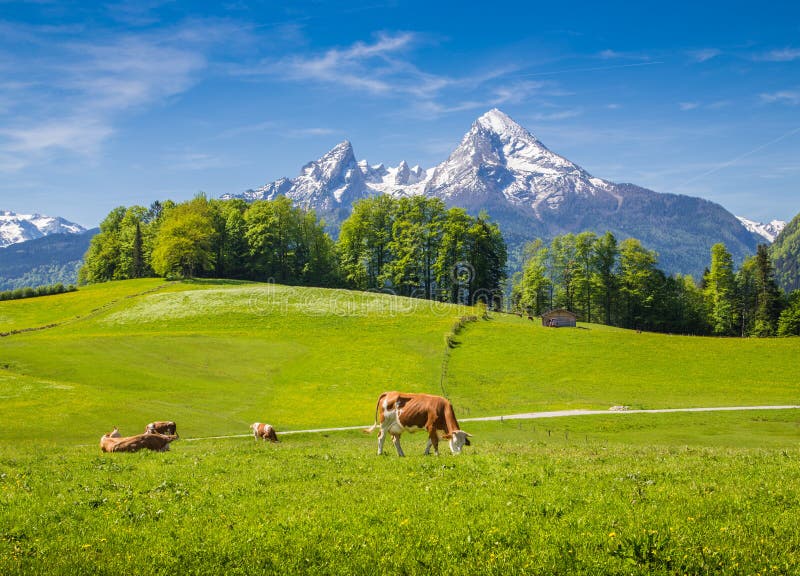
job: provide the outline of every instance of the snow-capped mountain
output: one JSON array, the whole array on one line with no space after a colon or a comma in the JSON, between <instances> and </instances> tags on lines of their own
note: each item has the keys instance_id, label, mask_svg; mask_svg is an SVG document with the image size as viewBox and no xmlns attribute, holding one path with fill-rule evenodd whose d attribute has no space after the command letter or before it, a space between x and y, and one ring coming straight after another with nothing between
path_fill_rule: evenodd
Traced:
<instances>
[{"instance_id":1,"label":"snow-capped mountain","mask_svg":"<svg viewBox=\"0 0 800 576\"><path fill-rule=\"evenodd\" d=\"M751 232L757 234L765 239L770 243L773 243L778 235L785 227L787 223L781 220L773 220L766 224L754 221L741 216L737 216L738 220Z\"/></svg>"},{"instance_id":2,"label":"snow-capped mountain","mask_svg":"<svg viewBox=\"0 0 800 576\"><path fill-rule=\"evenodd\" d=\"M332 231L349 215L353 202L361 198L382 194L396 196L419 195L441 198L449 206L462 207L475 214L484 209L498 222L512 249L537 237L546 240L556 235L587 230L601 234L608 230L621 239L635 236L646 246L659 252L659 265L667 271L700 274L709 260L710 247L722 241L737 260L753 253L761 237L750 231L732 214L719 205L699 198L654 192L631 184L618 184L595 177L576 164L551 151L532 134L501 111L494 108L478 118L449 157L436 167L427 170L402 162L395 168L356 161L351 144L345 140L321 158L306 165L297 178L280 180L241 194L226 195L222 198L269 199L282 194L304 208L311 208L324 217Z\"/></svg>"},{"instance_id":3,"label":"snow-capped mountain","mask_svg":"<svg viewBox=\"0 0 800 576\"><path fill-rule=\"evenodd\" d=\"M342 209L349 213L349 207L359 199L380 194L402 195L422 193L430 171L425 171L418 166L410 167L404 160L396 167L386 167L382 164L370 165L366 160L356 161L350 141L342 141L318 160L310 162L303 167L299 176L292 179L283 178L256 189L252 189L240 194L226 194L221 197L227 199L237 197L249 200L266 199L270 200L279 195L287 196L300 206L328 215Z\"/></svg>"},{"instance_id":4,"label":"snow-capped mountain","mask_svg":"<svg viewBox=\"0 0 800 576\"><path fill-rule=\"evenodd\" d=\"M80 225L66 220L60 217L53 217L37 214L19 214L5 210L0 210L0 247L3 247L57 233L82 233L87 230Z\"/></svg>"},{"instance_id":5,"label":"snow-capped mountain","mask_svg":"<svg viewBox=\"0 0 800 576\"><path fill-rule=\"evenodd\" d=\"M538 219L543 220L545 211L556 211L573 194L595 196L610 208L616 208L622 199L608 182L593 177L577 165L549 150L530 133L499 110L493 109L476 120L459 145L446 161L435 168L431 180L426 184L425 195L441 197L450 203L472 208L499 201L530 209Z\"/></svg>"}]
</instances>

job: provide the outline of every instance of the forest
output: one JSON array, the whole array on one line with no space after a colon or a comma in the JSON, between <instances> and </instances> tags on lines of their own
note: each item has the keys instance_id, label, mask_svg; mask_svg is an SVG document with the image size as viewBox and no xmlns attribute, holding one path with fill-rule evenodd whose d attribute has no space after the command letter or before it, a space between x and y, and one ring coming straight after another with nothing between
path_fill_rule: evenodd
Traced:
<instances>
[{"instance_id":1,"label":"forest","mask_svg":"<svg viewBox=\"0 0 800 576\"><path fill-rule=\"evenodd\" d=\"M538 239L524 246L521 271L507 279L507 249L500 228L483 213L476 217L459 208L447 208L441 200L422 197L392 198L386 195L361 200L342 224L338 240L334 242L314 212L295 207L287 197L250 203L240 200L209 200L201 193L190 201L115 208L103 221L88 250L78 278L81 284L161 275L166 278L212 277L389 292L403 296L469 304L483 301L491 307L535 315L554 308L566 308L578 314L579 320L641 330L683 334L764 337L800 334L800 291L786 295L778 286L769 250L764 244L737 268L724 244L713 245L703 278L667 274L658 268L658 255L633 237L619 241L611 232L568 234L553 238L549 245Z\"/></svg>"},{"instance_id":2,"label":"forest","mask_svg":"<svg viewBox=\"0 0 800 576\"><path fill-rule=\"evenodd\" d=\"M81 284L153 276L172 278L207 277L270 281L286 284L388 291L399 295L453 302L473 303L479 298L498 300L502 294L506 265L506 246L498 227L485 216L473 217L460 208L447 209L441 200L417 197L395 199L388 197L364 199L355 206L353 213L344 223L337 243L325 231L325 224L313 213L294 206L287 197L249 203L239 200L209 200L202 194L185 203L155 202L148 208L137 206L115 208L103 221L88 250L78 278Z\"/></svg>"},{"instance_id":3,"label":"forest","mask_svg":"<svg viewBox=\"0 0 800 576\"><path fill-rule=\"evenodd\" d=\"M668 275L658 268L658 255L633 237L618 241L611 231L599 236L592 232L556 236L548 246L539 239L526 245L523 252L523 270L514 276L511 296L512 308L536 315L553 308L564 308L575 312L581 320L635 329L679 334L768 337L800 334L800 291L794 291L787 297L776 282L775 271L767 245L759 245L756 254L746 259L737 270L731 255L721 242L711 248L709 264L698 284L691 276Z\"/></svg>"}]
</instances>

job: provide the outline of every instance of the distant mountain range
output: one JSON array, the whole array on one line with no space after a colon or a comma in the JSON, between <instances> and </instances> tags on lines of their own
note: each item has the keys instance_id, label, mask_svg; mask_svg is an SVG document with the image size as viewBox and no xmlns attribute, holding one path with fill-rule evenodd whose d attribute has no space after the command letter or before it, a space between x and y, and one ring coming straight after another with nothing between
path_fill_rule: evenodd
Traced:
<instances>
[{"instance_id":1,"label":"distant mountain range","mask_svg":"<svg viewBox=\"0 0 800 576\"><path fill-rule=\"evenodd\" d=\"M55 233L31 240L10 245L0 249L0 291L31 286L49 285L61 282L66 285L77 283L77 274L92 237L100 230L96 228L79 233Z\"/></svg>"},{"instance_id":2,"label":"distant mountain range","mask_svg":"<svg viewBox=\"0 0 800 576\"><path fill-rule=\"evenodd\" d=\"M0 210L0 248L11 245L43 237L52 234L78 234L87 231L84 227L60 217L54 217L37 214L19 214L6 210Z\"/></svg>"},{"instance_id":3,"label":"distant mountain range","mask_svg":"<svg viewBox=\"0 0 800 576\"><path fill-rule=\"evenodd\" d=\"M765 225L730 213L719 205L699 198L656 192L630 184L618 184L592 176L581 167L556 154L501 111L494 109L478 118L449 157L435 168L410 167L405 161L394 167L357 161L351 143L345 140L317 160L307 163L296 178L286 178L237 194L225 194L221 198L272 199L283 194L305 209L313 209L324 218L335 236L342 221L349 216L353 204L360 199L386 193L395 197L417 195L441 198L448 206L461 206L476 215L484 209L500 226L513 252L525 242L537 238L548 240L556 235L591 230L601 234L610 229L619 239L634 236L659 253L659 266L667 272L692 273L697 279L709 262L711 245L723 241L737 261L755 252L757 243L773 242L787 223L775 220ZM0 288L75 281L75 273L95 231L86 231L82 226L58 217L0 211Z\"/></svg>"},{"instance_id":4,"label":"distant mountain range","mask_svg":"<svg viewBox=\"0 0 800 576\"><path fill-rule=\"evenodd\" d=\"M284 194L301 207L314 210L325 219L334 235L358 199L381 194L396 196L421 195L442 198L447 205L463 207L474 215L484 210L500 225L512 250L535 238L549 239L553 236L590 230L600 234L610 230L620 239L634 237L659 253L659 266L667 272L692 273L697 279L709 262L711 245L722 241L738 262L754 252L757 245L771 234L765 227L748 227L720 205L700 198L656 192L631 184L618 184L592 176L579 166L550 150L533 135L501 111L493 109L477 119L448 158L436 167L425 169L402 162L396 168L357 160L349 141L340 143L318 160L307 163L296 178L286 178L237 194L225 194L222 198L271 199Z\"/></svg>"}]
</instances>

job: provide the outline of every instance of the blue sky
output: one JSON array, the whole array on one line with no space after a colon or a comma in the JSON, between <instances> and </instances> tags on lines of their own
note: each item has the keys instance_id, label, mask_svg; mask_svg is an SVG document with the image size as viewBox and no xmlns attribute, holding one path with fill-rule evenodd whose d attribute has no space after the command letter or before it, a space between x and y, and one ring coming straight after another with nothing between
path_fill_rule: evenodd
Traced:
<instances>
[{"instance_id":1,"label":"blue sky","mask_svg":"<svg viewBox=\"0 0 800 576\"><path fill-rule=\"evenodd\" d=\"M352 141L357 158L394 165L403 160L428 168L445 159L477 116L497 106L535 134L545 145L601 178L710 199L737 214L764 221L793 218L800 210L800 4L795 2L654 3L352 2L160 2L0 2L0 209L60 215L87 226L96 226L115 205L149 204L156 199L186 200L201 190L213 197L299 174L300 167L345 139Z\"/></svg>"}]
</instances>

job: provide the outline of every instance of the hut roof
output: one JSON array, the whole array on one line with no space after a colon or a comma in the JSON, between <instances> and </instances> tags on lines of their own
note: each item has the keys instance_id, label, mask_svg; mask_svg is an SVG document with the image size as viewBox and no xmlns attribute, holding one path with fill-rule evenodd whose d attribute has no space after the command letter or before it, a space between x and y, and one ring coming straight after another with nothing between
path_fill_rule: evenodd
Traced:
<instances>
[{"instance_id":1,"label":"hut roof","mask_svg":"<svg viewBox=\"0 0 800 576\"><path fill-rule=\"evenodd\" d=\"M554 309L549 311L542 314L542 318L549 318L557 316L561 316L561 317L565 316L570 317L577 320L577 315L573 312L566 309Z\"/></svg>"}]
</instances>

